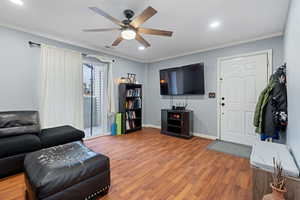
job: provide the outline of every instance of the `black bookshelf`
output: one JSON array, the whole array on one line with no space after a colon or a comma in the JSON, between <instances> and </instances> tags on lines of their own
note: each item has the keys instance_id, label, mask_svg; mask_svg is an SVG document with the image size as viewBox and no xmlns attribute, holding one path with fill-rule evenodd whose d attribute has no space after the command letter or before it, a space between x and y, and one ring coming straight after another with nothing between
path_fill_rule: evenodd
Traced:
<instances>
[{"instance_id":1,"label":"black bookshelf","mask_svg":"<svg viewBox=\"0 0 300 200\"><path fill-rule=\"evenodd\" d=\"M186 138L188 139L193 137L193 111L189 110L174 110L162 109L161 112L161 133L174 136Z\"/></svg>"},{"instance_id":2,"label":"black bookshelf","mask_svg":"<svg viewBox=\"0 0 300 200\"><path fill-rule=\"evenodd\" d=\"M119 112L122 113L122 133L128 133L140 130L142 129L142 85L140 84L121 83L120 85L119 83Z\"/></svg>"}]
</instances>

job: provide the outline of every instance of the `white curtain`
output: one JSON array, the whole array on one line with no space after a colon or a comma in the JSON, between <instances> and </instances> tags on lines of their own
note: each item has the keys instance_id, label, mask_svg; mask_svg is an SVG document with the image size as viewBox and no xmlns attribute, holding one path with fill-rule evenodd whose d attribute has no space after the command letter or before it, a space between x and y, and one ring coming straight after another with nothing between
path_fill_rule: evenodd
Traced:
<instances>
[{"instance_id":1,"label":"white curtain","mask_svg":"<svg viewBox=\"0 0 300 200\"><path fill-rule=\"evenodd\" d=\"M83 97L82 64L82 57L81 53L65 49L58 48L46 45L41 45L41 72L40 103L39 109L42 127L46 128L64 125L70 125L76 128L83 130Z\"/></svg>"},{"instance_id":2,"label":"white curtain","mask_svg":"<svg viewBox=\"0 0 300 200\"><path fill-rule=\"evenodd\" d=\"M112 69L112 64L113 63L109 62L108 67L108 113L111 115L115 114L116 110L115 111L115 106L114 89L114 83Z\"/></svg>"}]
</instances>

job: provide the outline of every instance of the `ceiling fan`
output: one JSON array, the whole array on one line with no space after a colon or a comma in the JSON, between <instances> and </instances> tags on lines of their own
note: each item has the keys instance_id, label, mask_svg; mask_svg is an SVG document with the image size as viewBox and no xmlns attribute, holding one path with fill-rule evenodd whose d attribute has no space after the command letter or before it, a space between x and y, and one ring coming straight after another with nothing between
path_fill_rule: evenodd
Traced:
<instances>
[{"instance_id":1,"label":"ceiling fan","mask_svg":"<svg viewBox=\"0 0 300 200\"><path fill-rule=\"evenodd\" d=\"M142 34L146 34L162 36L167 36L171 37L173 33L173 32L169 31L145 28L139 27L150 18L156 14L157 12L154 8L150 7L146 8L140 15L132 20L131 19L134 15L135 13L131 10L128 9L124 11L124 14L126 18L125 20L121 21L111 16L102 10L97 7L89 7L89 9L98 14L108 19L114 23L120 26L120 28L114 28L92 29L85 29L82 31L87 32L95 32L112 31L119 30L121 31L121 35L112 43L112 46L116 46L120 44L120 43L123 39L128 40L136 39L139 42L146 48L151 46L150 43L145 40L141 35Z\"/></svg>"}]
</instances>

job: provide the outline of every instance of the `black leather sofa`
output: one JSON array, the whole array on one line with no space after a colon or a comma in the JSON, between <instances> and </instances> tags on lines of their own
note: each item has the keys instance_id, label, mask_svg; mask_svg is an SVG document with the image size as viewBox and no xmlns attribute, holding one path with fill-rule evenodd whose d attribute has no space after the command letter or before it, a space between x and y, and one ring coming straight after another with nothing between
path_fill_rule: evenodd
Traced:
<instances>
[{"instance_id":1,"label":"black leather sofa","mask_svg":"<svg viewBox=\"0 0 300 200\"><path fill-rule=\"evenodd\" d=\"M84 132L76 129L70 126L64 126L46 129L41 130L40 125L38 111L10 111L8 112L0 112L0 178L15 174L23 171L24 165L24 158L27 153L46 148L75 141L81 141L84 137Z\"/></svg>"}]
</instances>

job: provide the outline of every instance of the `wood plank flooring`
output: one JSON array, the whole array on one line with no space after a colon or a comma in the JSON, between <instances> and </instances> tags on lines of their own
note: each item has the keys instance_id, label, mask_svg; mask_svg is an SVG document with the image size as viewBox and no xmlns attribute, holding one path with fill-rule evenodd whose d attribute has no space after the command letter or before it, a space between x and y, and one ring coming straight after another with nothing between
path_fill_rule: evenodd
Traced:
<instances>
[{"instance_id":1,"label":"wood plank flooring","mask_svg":"<svg viewBox=\"0 0 300 200\"><path fill-rule=\"evenodd\" d=\"M104 154L110 157L111 161L111 170L112 186L109 194L101 199L106 200L251 200L251 173L249 160L213 151L207 150L206 146L212 141L195 137L191 140L187 140L164 135L160 134L158 129L146 128L141 131L123 136L107 136L94 139L84 142L93 150ZM14 176L0 180L0 200L24 200L24 193L25 187L23 174L19 174Z\"/></svg>"}]
</instances>

